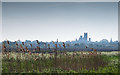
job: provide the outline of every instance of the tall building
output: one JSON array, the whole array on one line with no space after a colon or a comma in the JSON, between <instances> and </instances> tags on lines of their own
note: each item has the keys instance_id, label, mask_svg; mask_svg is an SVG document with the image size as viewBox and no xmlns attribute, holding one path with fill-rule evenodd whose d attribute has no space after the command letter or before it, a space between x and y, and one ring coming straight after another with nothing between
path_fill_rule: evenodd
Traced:
<instances>
[{"instance_id":1,"label":"tall building","mask_svg":"<svg viewBox=\"0 0 120 75\"><path fill-rule=\"evenodd\" d=\"M87 33L84 33L84 39L87 41L88 36Z\"/></svg>"},{"instance_id":2,"label":"tall building","mask_svg":"<svg viewBox=\"0 0 120 75\"><path fill-rule=\"evenodd\" d=\"M79 37L82 39L82 36Z\"/></svg>"},{"instance_id":3,"label":"tall building","mask_svg":"<svg viewBox=\"0 0 120 75\"><path fill-rule=\"evenodd\" d=\"M82 40L82 36L80 36L79 40Z\"/></svg>"},{"instance_id":4,"label":"tall building","mask_svg":"<svg viewBox=\"0 0 120 75\"><path fill-rule=\"evenodd\" d=\"M91 38L89 38L89 41L91 41Z\"/></svg>"},{"instance_id":5,"label":"tall building","mask_svg":"<svg viewBox=\"0 0 120 75\"><path fill-rule=\"evenodd\" d=\"M110 43L112 43L112 39L111 37Z\"/></svg>"},{"instance_id":6,"label":"tall building","mask_svg":"<svg viewBox=\"0 0 120 75\"><path fill-rule=\"evenodd\" d=\"M77 42L77 39L76 40Z\"/></svg>"}]
</instances>

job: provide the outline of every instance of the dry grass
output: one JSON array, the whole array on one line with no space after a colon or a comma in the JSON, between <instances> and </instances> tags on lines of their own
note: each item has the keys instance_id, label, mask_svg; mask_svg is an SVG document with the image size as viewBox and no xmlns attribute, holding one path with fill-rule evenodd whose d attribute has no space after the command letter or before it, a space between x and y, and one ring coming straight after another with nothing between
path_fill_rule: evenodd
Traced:
<instances>
[{"instance_id":1,"label":"dry grass","mask_svg":"<svg viewBox=\"0 0 120 75\"><path fill-rule=\"evenodd\" d=\"M58 46L59 45L60 47L62 46L65 50L66 46L64 42L61 44L63 45L58 44L58 39L57 38L57 42L56 44L53 40L53 44L55 45L54 52L52 53L45 53L42 51L41 50L39 41L37 39L36 41L38 45L36 49L35 48L35 52L36 50L41 53L32 53L25 45L23 41L21 46L20 44L20 48L17 47L19 46L17 42L16 43L16 47L19 51L20 49L20 53L12 52L6 52L6 47L4 43L3 46L3 50L2 48L3 52L2 57L4 59L2 59L4 63L2 64L4 65L3 72L34 72L32 71L37 72L44 72L45 69L52 69L57 70L55 69L60 69L68 71L72 70L77 71L81 70L82 69L89 70L93 69L97 70L100 67L104 67L108 65L108 63L107 59L104 58L104 55L117 55L117 52L96 52L98 51L92 48L92 51L85 51L87 52L81 51L67 52L66 50L62 51L64 52L62 53L58 51L57 52ZM48 45L48 49L50 49L50 45L45 43L44 45L46 49ZM10 44L8 40L7 44ZM30 44L31 46L32 48L32 44ZM24 45L25 49L23 47ZM87 46L86 47L87 49Z\"/></svg>"},{"instance_id":2,"label":"dry grass","mask_svg":"<svg viewBox=\"0 0 120 75\"><path fill-rule=\"evenodd\" d=\"M94 54L87 53L89 54L78 54L81 52L77 53L79 52L73 52L71 53L69 52L65 54L58 54L56 57L56 61L55 58L54 60L55 56L53 53L47 53L43 55L41 54L43 53L30 53L32 54L26 53L17 53L13 52L13 53L8 52L8 53L3 54L2 59L3 57L3 62L5 62L9 63L8 68L7 67L8 72L16 72L14 71L19 72L17 71L23 72L23 70L20 70L18 66L17 65L21 66L26 72L35 70L35 71L39 70L39 72L41 72L46 69L57 69L57 68L69 71L71 70L80 71L78 70L85 68L83 69L89 70L93 69L97 70L100 67L105 67L108 63L107 61L106 63L100 54L96 54L96 52L91 52ZM16 70L13 68L11 68L15 65L17 66ZM27 65L28 63L29 67Z\"/></svg>"}]
</instances>

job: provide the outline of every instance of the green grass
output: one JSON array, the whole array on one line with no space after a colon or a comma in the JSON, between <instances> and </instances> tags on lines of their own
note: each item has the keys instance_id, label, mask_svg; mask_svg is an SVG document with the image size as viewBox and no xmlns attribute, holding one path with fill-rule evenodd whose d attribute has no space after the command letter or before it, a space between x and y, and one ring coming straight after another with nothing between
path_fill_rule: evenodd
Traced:
<instances>
[{"instance_id":1,"label":"green grass","mask_svg":"<svg viewBox=\"0 0 120 75\"><path fill-rule=\"evenodd\" d=\"M118 64L118 55L104 55L90 56L89 54L89 57L81 57L81 54L77 55L76 54L73 58L72 55L61 55L61 58L59 53L58 56L56 60L54 60L54 57L48 57L49 55L48 53L46 58L46 55L42 56L39 54L29 55L25 54L27 55L22 54L22 55L19 53L10 53L9 57L8 59L8 55L4 55L2 61L2 73L118 73L118 66L120 66L120 64ZM25 58L25 59L22 58L26 57ZM17 57L18 56L20 57Z\"/></svg>"}]
</instances>

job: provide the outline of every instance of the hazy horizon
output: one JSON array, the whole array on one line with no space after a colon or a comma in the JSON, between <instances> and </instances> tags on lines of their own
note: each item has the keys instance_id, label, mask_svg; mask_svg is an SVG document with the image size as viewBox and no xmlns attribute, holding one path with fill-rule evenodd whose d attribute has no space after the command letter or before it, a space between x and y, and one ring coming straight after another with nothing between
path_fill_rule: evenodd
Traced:
<instances>
[{"instance_id":1,"label":"hazy horizon","mask_svg":"<svg viewBox=\"0 0 120 75\"><path fill-rule=\"evenodd\" d=\"M59 41L68 41L68 40L72 41L79 38L81 34L83 36L84 36L84 32L87 32L88 34L88 38L91 38L92 41L99 41L103 39L107 39L108 41L112 38L113 42L114 41L118 40L118 2L3 2L2 9L2 13L3 13L2 17L3 23L2 30L3 40L8 40L6 39L13 41L19 40L23 41L28 40L34 41L32 40L37 40L46 42L47 41L49 42L53 40L54 41L58 40L57 39L57 37Z\"/></svg>"}]
</instances>

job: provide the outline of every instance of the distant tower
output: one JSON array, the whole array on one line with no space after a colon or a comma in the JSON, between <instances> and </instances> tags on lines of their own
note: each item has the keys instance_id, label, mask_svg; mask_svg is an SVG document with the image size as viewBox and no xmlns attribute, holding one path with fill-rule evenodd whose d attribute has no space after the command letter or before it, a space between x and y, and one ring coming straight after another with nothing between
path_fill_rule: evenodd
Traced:
<instances>
[{"instance_id":1,"label":"distant tower","mask_svg":"<svg viewBox=\"0 0 120 75\"><path fill-rule=\"evenodd\" d=\"M77 42L77 39L76 40Z\"/></svg>"},{"instance_id":2,"label":"distant tower","mask_svg":"<svg viewBox=\"0 0 120 75\"><path fill-rule=\"evenodd\" d=\"M89 41L91 41L91 38L89 38Z\"/></svg>"},{"instance_id":3,"label":"distant tower","mask_svg":"<svg viewBox=\"0 0 120 75\"><path fill-rule=\"evenodd\" d=\"M87 42L87 37L88 37L86 32L85 34L84 32L84 38Z\"/></svg>"},{"instance_id":4,"label":"distant tower","mask_svg":"<svg viewBox=\"0 0 120 75\"><path fill-rule=\"evenodd\" d=\"M112 39L111 37L110 43L112 43Z\"/></svg>"},{"instance_id":5,"label":"distant tower","mask_svg":"<svg viewBox=\"0 0 120 75\"><path fill-rule=\"evenodd\" d=\"M79 37L82 39L82 36Z\"/></svg>"},{"instance_id":6,"label":"distant tower","mask_svg":"<svg viewBox=\"0 0 120 75\"><path fill-rule=\"evenodd\" d=\"M79 40L83 39L82 38L82 36L80 36Z\"/></svg>"}]
</instances>

